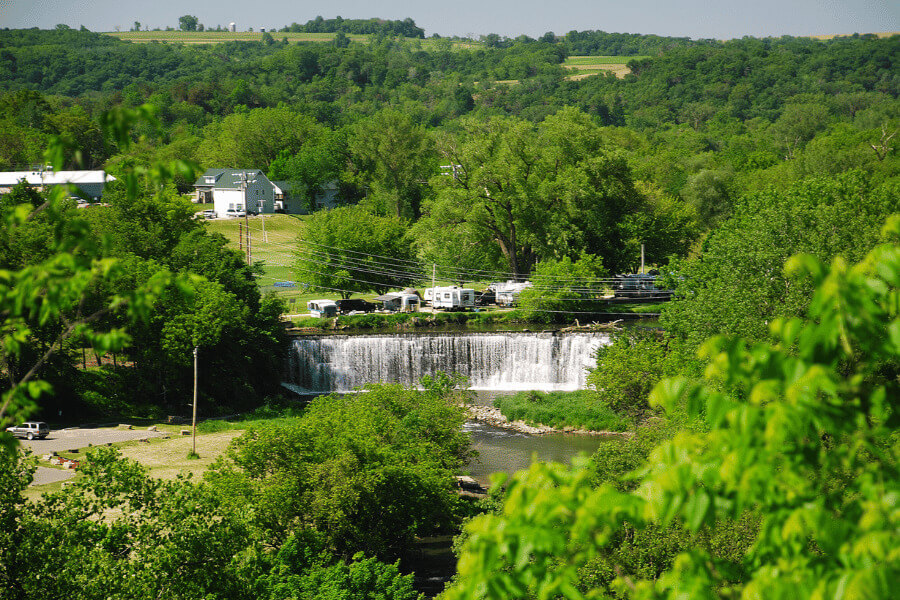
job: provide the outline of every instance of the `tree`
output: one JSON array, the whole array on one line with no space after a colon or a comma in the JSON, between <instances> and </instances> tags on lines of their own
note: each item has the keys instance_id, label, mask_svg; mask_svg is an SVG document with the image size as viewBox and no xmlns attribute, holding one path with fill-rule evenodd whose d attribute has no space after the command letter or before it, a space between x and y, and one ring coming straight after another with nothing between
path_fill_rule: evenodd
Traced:
<instances>
[{"instance_id":1,"label":"tree","mask_svg":"<svg viewBox=\"0 0 900 600\"><path fill-rule=\"evenodd\" d=\"M461 119L461 135L441 140L440 150L447 164L447 174L432 179L435 197L427 201L424 212L428 229L455 236L461 223L498 246L506 258L510 272L517 277L526 275L538 260L576 255L576 249L600 256L608 269L618 270L624 261L626 242L622 225L626 216L638 210L643 203L633 184L628 166L623 159L607 151L599 129L586 115L574 109L563 109L536 127L523 121L509 118L493 118L486 122L470 118Z\"/></svg>"},{"instance_id":2,"label":"tree","mask_svg":"<svg viewBox=\"0 0 900 600\"><path fill-rule=\"evenodd\" d=\"M591 307L585 302L604 294L607 286L603 280L609 276L602 263L601 258L583 252L575 262L567 256L559 260L548 259L537 263L531 277L533 287L523 290L519 298L519 303L527 319L547 322L568 320Z\"/></svg>"},{"instance_id":3,"label":"tree","mask_svg":"<svg viewBox=\"0 0 900 600\"><path fill-rule=\"evenodd\" d=\"M674 336L690 340L695 346L704 339L718 333L735 335L753 339L764 339L767 324L778 317L803 316L812 292L808 285L785 277L781 268L787 258L798 252L812 253L823 261L842 254L850 260L859 260L878 238L879 225L890 214L900 209L894 184L873 185L863 173L853 172L837 177L812 179L795 184L785 191L771 190L748 195L738 202L733 217L722 222L704 243L701 254L695 259L679 261L672 265L677 293L674 301L667 305L662 318L665 327Z\"/></svg>"},{"instance_id":4,"label":"tree","mask_svg":"<svg viewBox=\"0 0 900 600\"><path fill-rule=\"evenodd\" d=\"M196 31L198 23L198 17L191 15L184 15L179 18L179 29L183 31Z\"/></svg>"},{"instance_id":5,"label":"tree","mask_svg":"<svg viewBox=\"0 0 900 600\"><path fill-rule=\"evenodd\" d=\"M436 157L431 139L423 127L406 113L392 109L386 109L369 118L362 120L353 127L349 140L350 160L360 182L369 188L369 193L375 196L370 202L384 204L383 213L414 221L420 216L422 200L425 194L425 183L436 171Z\"/></svg>"},{"instance_id":6,"label":"tree","mask_svg":"<svg viewBox=\"0 0 900 600\"><path fill-rule=\"evenodd\" d=\"M322 128L309 116L297 113L286 107L253 109L248 112L231 114L221 122L208 126L203 141L197 151L198 160L207 165L231 168L254 168L266 171L271 163L283 152L293 154L300 150L305 143L317 141L323 133Z\"/></svg>"},{"instance_id":7,"label":"tree","mask_svg":"<svg viewBox=\"0 0 900 600\"><path fill-rule=\"evenodd\" d=\"M83 219L64 214L68 206L65 189L58 187L50 192L48 200L37 207L28 202L6 209L2 225L5 239L14 238L20 230L41 215L56 224L46 240L47 251L34 262L2 271L0 278L0 308L3 335L0 353L0 364L7 379L0 403L0 428L25 418L34 410L35 401L51 387L41 377L42 369L53 356L60 352L69 340L78 340L93 347L95 352L120 351L130 340L123 327L103 328L103 318L114 313L120 314L124 323L132 323L146 318L156 298L174 280L168 271L159 271L140 285L112 294L95 297L93 302L85 302L95 287L114 278L121 267L89 234L87 225ZM138 120L153 121L152 113L146 106L138 109L118 109L105 114L100 118L100 127L105 137L125 148L130 142L130 130ZM45 157L56 168L61 168L66 155L71 151L66 139L54 138ZM12 438L4 431L0 436L0 442L11 446ZM122 175L126 182L134 183L136 176L131 171ZM158 176L162 169L153 172Z\"/></svg>"},{"instance_id":8,"label":"tree","mask_svg":"<svg viewBox=\"0 0 900 600\"><path fill-rule=\"evenodd\" d=\"M362 206L347 206L315 213L308 221L300 237L297 255L297 268L299 279L310 286L330 292L339 292L346 299L355 292L375 291L381 294L394 287L404 287L423 279L415 262L411 244L407 238L408 228L399 218L374 215Z\"/></svg>"},{"instance_id":9,"label":"tree","mask_svg":"<svg viewBox=\"0 0 900 600\"><path fill-rule=\"evenodd\" d=\"M329 551L349 557L358 552L392 560L404 553L415 536L430 535L443 531L458 521L457 498L452 492L453 474L471 458L468 435L461 430L465 417L456 402L455 379L440 375L422 381L424 392L393 385L373 385L363 394L321 396L312 401L302 417L294 423L270 424L250 430L232 443L226 460L206 476L236 511L253 506L253 523L271 545L282 546L290 536L321 535Z\"/></svg>"},{"instance_id":10,"label":"tree","mask_svg":"<svg viewBox=\"0 0 900 600\"><path fill-rule=\"evenodd\" d=\"M606 485L592 487L587 470L537 464L508 482L505 505L499 514L476 518L469 526L456 584L445 594L449 598L588 596L579 586L578 569L606 545L626 521L640 528L679 522L693 533L753 510L762 519L756 540L737 560L720 559L704 546L687 547L658 578L647 579L619 576L613 584L616 595L635 598L751 598L890 598L900 570L900 559L894 551L899 518L900 462L894 431L900 422L900 344L897 305L900 300L900 216L891 216L884 230L888 242L878 246L852 268L838 257L828 269L811 255L798 255L784 266L790 275L810 277L816 289L809 310L810 319L786 318L771 322L772 344L721 337L710 339L701 351L711 360L703 383L671 378L656 385L651 402L670 411L686 405L689 415L704 422L699 432L682 432L654 449L647 464L635 473L639 486L631 493Z\"/></svg>"}]
</instances>

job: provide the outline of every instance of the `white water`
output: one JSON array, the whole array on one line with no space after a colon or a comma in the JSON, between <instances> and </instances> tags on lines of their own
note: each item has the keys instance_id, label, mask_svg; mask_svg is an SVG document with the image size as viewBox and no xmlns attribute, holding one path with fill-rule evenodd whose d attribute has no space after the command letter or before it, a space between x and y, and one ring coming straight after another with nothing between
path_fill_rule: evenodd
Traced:
<instances>
[{"instance_id":1,"label":"white water","mask_svg":"<svg viewBox=\"0 0 900 600\"><path fill-rule=\"evenodd\" d=\"M345 392L372 382L390 382L414 385L425 375L431 375L438 371L461 374L469 378L470 388L476 390L520 390L569 391L585 387L586 370L594 364L593 355L596 348L610 342L608 335L599 333L481 333L477 334L432 333L356 336L336 335L295 339L289 358L291 383L297 388L311 392Z\"/></svg>"}]
</instances>

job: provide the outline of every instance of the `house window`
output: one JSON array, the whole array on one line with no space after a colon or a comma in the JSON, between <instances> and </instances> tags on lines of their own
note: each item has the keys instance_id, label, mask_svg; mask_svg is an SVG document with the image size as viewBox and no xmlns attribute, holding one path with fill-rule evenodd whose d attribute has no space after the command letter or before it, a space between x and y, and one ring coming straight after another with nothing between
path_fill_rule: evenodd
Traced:
<instances>
[{"instance_id":1,"label":"house window","mask_svg":"<svg viewBox=\"0 0 900 600\"><path fill-rule=\"evenodd\" d=\"M205 176L205 183L210 184L214 183L215 181L215 177L213 176Z\"/></svg>"}]
</instances>

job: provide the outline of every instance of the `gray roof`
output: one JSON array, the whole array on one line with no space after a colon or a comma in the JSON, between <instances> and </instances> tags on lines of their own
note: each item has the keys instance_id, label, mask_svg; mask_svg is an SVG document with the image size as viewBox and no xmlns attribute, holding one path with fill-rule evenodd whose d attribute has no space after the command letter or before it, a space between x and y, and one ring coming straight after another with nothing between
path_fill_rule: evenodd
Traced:
<instances>
[{"instance_id":1,"label":"gray roof","mask_svg":"<svg viewBox=\"0 0 900 600\"><path fill-rule=\"evenodd\" d=\"M26 171L4 172L0 173L0 185L7 186L13 186L24 180L30 185L93 184L100 184L117 179L101 170L88 170L76 171L72 170L60 171L47 170L43 171Z\"/></svg>"},{"instance_id":2,"label":"gray roof","mask_svg":"<svg viewBox=\"0 0 900 600\"><path fill-rule=\"evenodd\" d=\"M194 187L213 187L219 189L240 189L240 179L242 174L246 174L247 178L257 178L261 177L267 179L262 171L258 169L206 169L208 170L195 181ZM207 182L208 177L214 178L211 183Z\"/></svg>"}]
</instances>

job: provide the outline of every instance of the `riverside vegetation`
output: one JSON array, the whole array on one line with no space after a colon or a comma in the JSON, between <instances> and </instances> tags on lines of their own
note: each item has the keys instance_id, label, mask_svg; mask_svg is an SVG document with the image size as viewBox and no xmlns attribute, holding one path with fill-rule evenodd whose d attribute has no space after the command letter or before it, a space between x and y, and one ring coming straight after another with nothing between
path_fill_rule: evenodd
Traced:
<instances>
[{"instance_id":1,"label":"riverside vegetation","mask_svg":"<svg viewBox=\"0 0 900 600\"><path fill-rule=\"evenodd\" d=\"M374 35L368 43L294 44L273 40L205 45L135 44L61 26L54 30L0 31L0 168L40 162L57 168L104 166L120 180L106 188L108 206L77 210L62 189L45 193L19 186L0 200L0 269L3 391L0 423L62 413L68 418L179 413L190 396L192 348L200 347L200 406L212 413L254 408L276 393L282 352L281 300L260 294L261 266L246 266L222 236L210 234L183 198L200 167L258 167L275 179L290 180L309 202L321 182L340 181L341 214L358 235L326 242L331 214L315 212L293 250L296 280L349 293L407 284L409 279L369 279L376 256L453 266L448 282L484 271L535 275L558 284L522 310L576 316L583 279L635 268L641 242L677 292L660 317L665 334L624 334L601 352L580 401L632 426L631 440L604 442L596 454L571 466L535 465L476 506L450 492L469 450L451 377L426 381L423 392L376 385L366 395L318 398L298 418L244 432L206 478L160 482L109 449L92 454L78 483L30 502L22 496L30 470L9 435L0 436L0 598L12 598L416 598L409 558L416 539L461 530L458 571L444 598L889 598L900 573L898 558L898 240L898 36L717 41L583 32L510 40L491 35L466 47ZM573 55L648 55L629 64L630 74L569 80L562 60ZM378 245L372 224L387 223L406 243ZM83 368L87 354L117 358L117 364Z\"/></svg>"}]
</instances>

